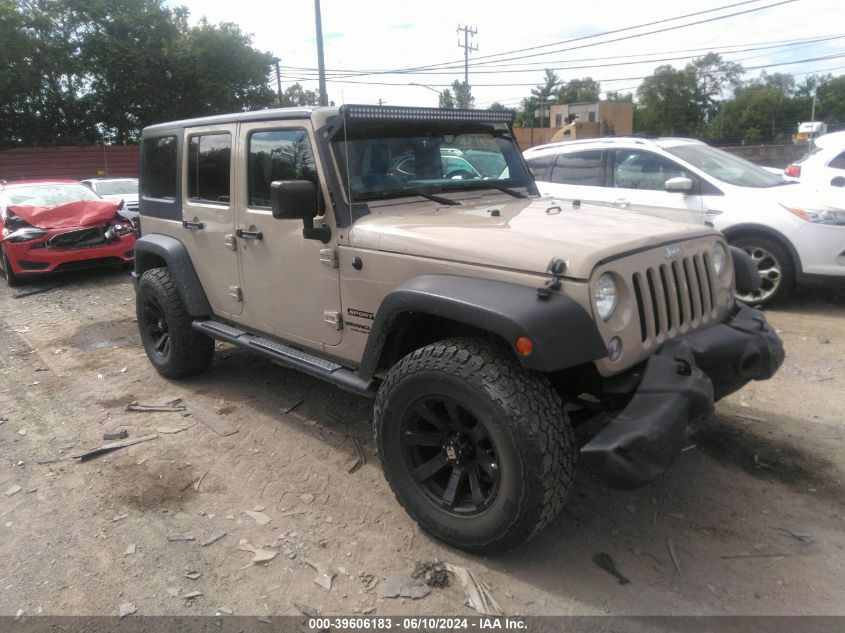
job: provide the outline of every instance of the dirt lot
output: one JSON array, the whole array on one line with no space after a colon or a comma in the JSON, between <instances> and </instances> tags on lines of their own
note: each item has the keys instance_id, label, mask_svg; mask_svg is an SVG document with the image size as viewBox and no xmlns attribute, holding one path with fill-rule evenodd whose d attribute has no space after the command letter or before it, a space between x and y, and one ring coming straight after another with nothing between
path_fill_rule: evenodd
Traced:
<instances>
[{"instance_id":1,"label":"dirt lot","mask_svg":"<svg viewBox=\"0 0 845 633\"><path fill-rule=\"evenodd\" d=\"M418 561L440 560L468 568L488 585L505 614L845 614L845 421L845 293L809 290L768 316L787 344L787 361L772 381L751 385L718 405L716 418L698 434L667 475L654 484L632 492L605 490L583 468L566 510L543 534L522 549L498 557L473 557L445 547L418 530L393 499L376 459L370 431L371 402L233 349L220 347L211 372L177 384L161 379L147 363L134 323L134 293L126 271L70 277L60 287L19 298L3 283L0 294L0 614L116 614L122 603L135 603L138 614L298 614L297 602L327 614L472 614L456 581L420 600L379 598L375 582L396 571L411 571ZM104 430L127 426L131 439L158 432L158 438L85 462L69 456L101 444ZM162 402L180 397L192 414L127 412L127 402ZM268 564L251 564L252 553L238 548L243 538L255 547L274 546L278 554ZM623 585L592 561L595 553L606 552L630 583ZM337 572L329 591L314 582L317 574L310 564ZM354 472L356 439L364 449L366 465ZM224 424L238 431L223 437L207 426ZM272 519L263 526L244 511L257 511ZM205 547L203 541L224 531L226 536ZM192 536L196 540L167 540L175 536Z\"/></svg>"}]
</instances>

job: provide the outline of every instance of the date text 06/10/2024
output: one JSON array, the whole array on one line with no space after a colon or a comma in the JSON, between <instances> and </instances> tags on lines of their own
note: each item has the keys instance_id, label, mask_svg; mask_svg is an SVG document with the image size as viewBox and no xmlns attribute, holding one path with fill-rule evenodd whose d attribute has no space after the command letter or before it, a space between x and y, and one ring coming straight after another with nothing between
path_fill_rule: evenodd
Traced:
<instances>
[{"instance_id":1,"label":"date text 06/10/2024","mask_svg":"<svg viewBox=\"0 0 845 633\"><path fill-rule=\"evenodd\" d=\"M452 631L457 630L524 630L528 627L523 620L518 618L492 617L478 617L474 618L454 617L409 617L395 618L386 616L384 617L339 617L309 618L308 623L309 629L318 631L332 629L343 631L370 631L374 632L395 630L399 631L436 630Z\"/></svg>"}]
</instances>

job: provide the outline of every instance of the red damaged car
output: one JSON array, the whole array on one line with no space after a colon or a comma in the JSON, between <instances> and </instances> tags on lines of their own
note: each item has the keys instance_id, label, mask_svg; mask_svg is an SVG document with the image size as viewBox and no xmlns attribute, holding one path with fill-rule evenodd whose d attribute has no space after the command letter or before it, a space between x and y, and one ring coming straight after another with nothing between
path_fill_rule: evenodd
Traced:
<instances>
[{"instance_id":1,"label":"red damaged car","mask_svg":"<svg viewBox=\"0 0 845 633\"><path fill-rule=\"evenodd\" d=\"M0 265L10 286L16 285L19 280L40 274L92 267L129 263L133 261L136 233L131 220L121 215L122 201L116 202L104 199L77 181L56 179L9 182L0 182Z\"/></svg>"}]
</instances>

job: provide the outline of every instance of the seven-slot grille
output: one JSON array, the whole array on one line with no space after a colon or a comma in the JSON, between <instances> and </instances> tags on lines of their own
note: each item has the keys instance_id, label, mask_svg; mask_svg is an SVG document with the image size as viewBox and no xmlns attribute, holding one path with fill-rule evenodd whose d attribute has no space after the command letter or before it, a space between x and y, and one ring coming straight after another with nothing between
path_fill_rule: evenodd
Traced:
<instances>
[{"instance_id":1,"label":"seven-slot grille","mask_svg":"<svg viewBox=\"0 0 845 633\"><path fill-rule=\"evenodd\" d=\"M694 329L715 314L715 282L710 255L705 253L686 256L633 274L632 280L639 316L642 341L653 340L662 336L673 336L682 330Z\"/></svg>"}]
</instances>

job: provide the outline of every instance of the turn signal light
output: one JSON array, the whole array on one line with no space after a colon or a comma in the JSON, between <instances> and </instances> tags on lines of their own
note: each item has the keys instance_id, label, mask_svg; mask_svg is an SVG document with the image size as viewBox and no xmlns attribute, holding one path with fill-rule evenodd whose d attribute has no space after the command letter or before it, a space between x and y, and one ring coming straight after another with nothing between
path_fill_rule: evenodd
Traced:
<instances>
[{"instance_id":1,"label":"turn signal light","mask_svg":"<svg viewBox=\"0 0 845 633\"><path fill-rule=\"evenodd\" d=\"M525 336L521 336L515 340L515 345L516 351L522 356L529 356L533 351L534 345L531 339Z\"/></svg>"},{"instance_id":2,"label":"turn signal light","mask_svg":"<svg viewBox=\"0 0 845 633\"><path fill-rule=\"evenodd\" d=\"M800 165L791 164L785 168L785 175L790 177L799 178L801 174L801 169Z\"/></svg>"}]
</instances>

